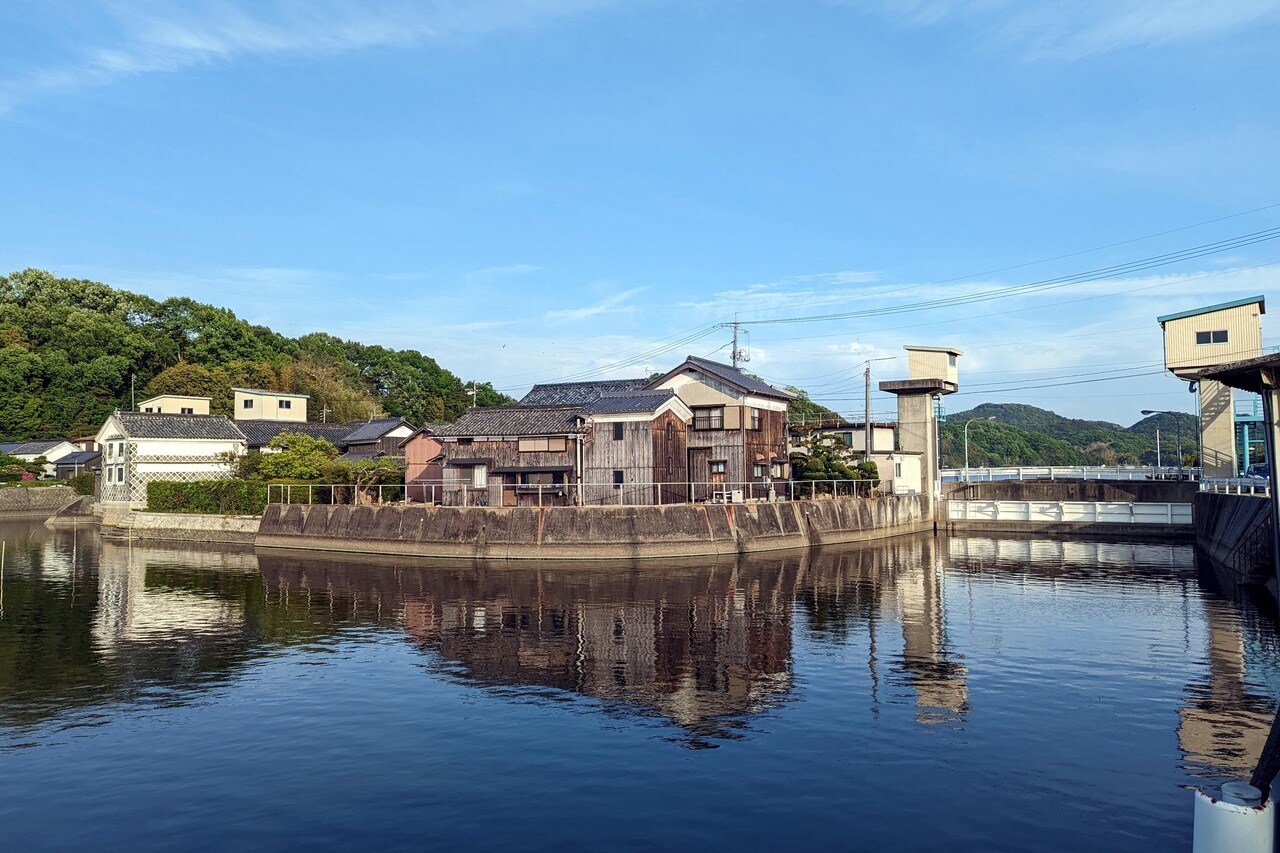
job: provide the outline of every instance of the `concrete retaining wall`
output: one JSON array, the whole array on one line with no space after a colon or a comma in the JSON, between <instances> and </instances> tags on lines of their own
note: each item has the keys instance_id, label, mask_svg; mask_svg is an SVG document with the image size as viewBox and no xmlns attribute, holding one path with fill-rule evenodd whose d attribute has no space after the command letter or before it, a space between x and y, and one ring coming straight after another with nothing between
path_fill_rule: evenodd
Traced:
<instances>
[{"instance_id":1,"label":"concrete retaining wall","mask_svg":"<svg viewBox=\"0 0 1280 853\"><path fill-rule=\"evenodd\" d=\"M388 506L374 507L271 505L266 508L255 543L263 547L423 556L492 559L624 559L737 554L888 537L932 527L929 499L918 495L877 498L804 501L771 504L602 507L489 508Z\"/></svg>"},{"instance_id":2,"label":"concrete retaining wall","mask_svg":"<svg viewBox=\"0 0 1280 853\"><path fill-rule=\"evenodd\" d=\"M1265 582L1274 580L1270 501L1266 496L1220 494L1204 492L1196 494L1194 502L1194 522L1197 548L1219 566L1228 569L1242 582Z\"/></svg>"},{"instance_id":3,"label":"concrete retaining wall","mask_svg":"<svg viewBox=\"0 0 1280 853\"><path fill-rule=\"evenodd\" d=\"M46 519L82 497L69 486L47 486L35 487L13 486L0 488L0 518L11 519Z\"/></svg>"},{"instance_id":4,"label":"concrete retaining wall","mask_svg":"<svg viewBox=\"0 0 1280 853\"><path fill-rule=\"evenodd\" d=\"M1191 503L1198 490L1198 484L1189 482L1150 480L1118 481L1090 480L1012 480L970 483L946 484L946 497L956 500L1102 502L1170 503Z\"/></svg>"},{"instance_id":5,"label":"concrete retaining wall","mask_svg":"<svg viewBox=\"0 0 1280 853\"><path fill-rule=\"evenodd\" d=\"M215 543L252 544L258 532L259 522L258 517L230 517L196 514L132 512L104 513L101 530L103 538L114 539L172 541Z\"/></svg>"}]
</instances>

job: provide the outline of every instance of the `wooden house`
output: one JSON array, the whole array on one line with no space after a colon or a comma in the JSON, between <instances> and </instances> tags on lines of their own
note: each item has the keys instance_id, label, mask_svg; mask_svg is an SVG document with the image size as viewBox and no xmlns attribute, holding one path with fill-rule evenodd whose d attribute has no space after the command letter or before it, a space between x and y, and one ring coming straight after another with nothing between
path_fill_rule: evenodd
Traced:
<instances>
[{"instance_id":1,"label":"wooden house","mask_svg":"<svg viewBox=\"0 0 1280 853\"><path fill-rule=\"evenodd\" d=\"M582 502L588 505L616 503L632 504L681 503L688 500L687 431L693 414L674 392L664 389L606 393L580 407L587 426L584 442Z\"/></svg>"},{"instance_id":2,"label":"wooden house","mask_svg":"<svg viewBox=\"0 0 1280 853\"><path fill-rule=\"evenodd\" d=\"M427 503L441 503L443 499L443 441L435 434L448 425L438 423L427 423L400 441L400 453L405 461L405 481L408 501Z\"/></svg>"},{"instance_id":3,"label":"wooden house","mask_svg":"<svg viewBox=\"0 0 1280 853\"><path fill-rule=\"evenodd\" d=\"M442 502L448 505L514 506L523 505L570 505L576 502L576 485L581 467L585 420L576 406L542 407L472 407L455 422L439 429L435 436L441 442Z\"/></svg>"},{"instance_id":4,"label":"wooden house","mask_svg":"<svg viewBox=\"0 0 1280 853\"><path fill-rule=\"evenodd\" d=\"M731 500L769 497L774 481L789 477L787 407L795 395L752 376L735 367L690 355L681 365L649 384L650 389L671 389L693 413L687 440L687 468L691 500Z\"/></svg>"}]
</instances>

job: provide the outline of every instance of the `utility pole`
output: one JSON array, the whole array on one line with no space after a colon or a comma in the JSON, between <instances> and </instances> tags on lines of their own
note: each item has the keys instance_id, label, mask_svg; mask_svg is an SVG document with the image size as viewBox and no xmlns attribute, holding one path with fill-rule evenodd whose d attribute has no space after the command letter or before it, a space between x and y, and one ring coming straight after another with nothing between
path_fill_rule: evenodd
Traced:
<instances>
[{"instance_id":1,"label":"utility pole","mask_svg":"<svg viewBox=\"0 0 1280 853\"><path fill-rule=\"evenodd\" d=\"M868 362L865 371L865 409L864 432L864 461L869 463L874 447L874 432L872 423L871 398L871 371L870 362Z\"/></svg>"},{"instance_id":2,"label":"utility pole","mask_svg":"<svg viewBox=\"0 0 1280 853\"><path fill-rule=\"evenodd\" d=\"M329 409L329 406L327 402L325 402L322 407L322 423L327 423L327 413Z\"/></svg>"},{"instance_id":3,"label":"utility pole","mask_svg":"<svg viewBox=\"0 0 1280 853\"><path fill-rule=\"evenodd\" d=\"M1158 472L1161 467L1161 439L1159 426L1155 431L1157 459L1156 466Z\"/></svg>"},{"instance_id":4,"label":"utility pole","mask_svg":"<svg viewBox=\"0 0 1280 853\"><path fill-rule=\"evenodd\" d=\"M130 409L136 412L136 401L135 384L136 374L131 373L130 380L131 404Z\"/></svg>"},{"instance_id":5,"label":"utility pole","mask_svg":"<svg viewBox=\"0 0 1280 853\"><path fill-rule=\"evenodd\" d=\"M476 406L477 392L476 384L473 379L470 387L466 392L471 398L471 407L473 408Z\"/></svg>"},{"instance_id":6,"label":"utility pole","mask_svg":"<svg viewBox=\"0 0 1280 853\"><path fill-rule=\"evenodd\" d=\"M750 354L739 347L739 334L741 325L735 317L734 321L726 323L721 323L720 326L733 329L733 334L731 358L733 367L738 368L740 363L750 361Z\"/></svg>"}]
</instances>

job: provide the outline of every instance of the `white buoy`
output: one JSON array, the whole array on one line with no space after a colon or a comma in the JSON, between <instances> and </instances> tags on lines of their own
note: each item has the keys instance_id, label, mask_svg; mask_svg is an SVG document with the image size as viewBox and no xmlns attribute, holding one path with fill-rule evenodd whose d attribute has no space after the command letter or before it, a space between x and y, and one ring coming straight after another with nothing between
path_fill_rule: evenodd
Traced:
<instances>
[{"instance_id":1,"label":"white buoy","mask_svg":"<svg viewBox=\"0 0 1280 853\"><path fill-rule=\"evenodd\" d=\"M1264 804L1262 792L1245 782L1227 782L1216 797L1198 789L1195 794L1193 837L1193 853L1272 853L1275 833L1275 810L1269 798Z\"/></svg>"}]
</instances>

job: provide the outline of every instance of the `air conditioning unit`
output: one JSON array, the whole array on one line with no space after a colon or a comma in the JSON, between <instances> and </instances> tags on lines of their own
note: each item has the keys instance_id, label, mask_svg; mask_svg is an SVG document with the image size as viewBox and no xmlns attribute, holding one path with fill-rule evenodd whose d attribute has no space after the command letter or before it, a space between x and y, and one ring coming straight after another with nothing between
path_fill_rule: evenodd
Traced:
<instances>
[{"instance_id":1,"label":"air conditioning unit","mask_svg":"<svg viewBox=\"0 0 1280 853\"><path fill-rule=\"evenodd\" d=\"M743 490L737 489L739 490L733 490L729 492L729 502L739 504L744 502L744 495Z\"/></svg>"}]
</instances>

